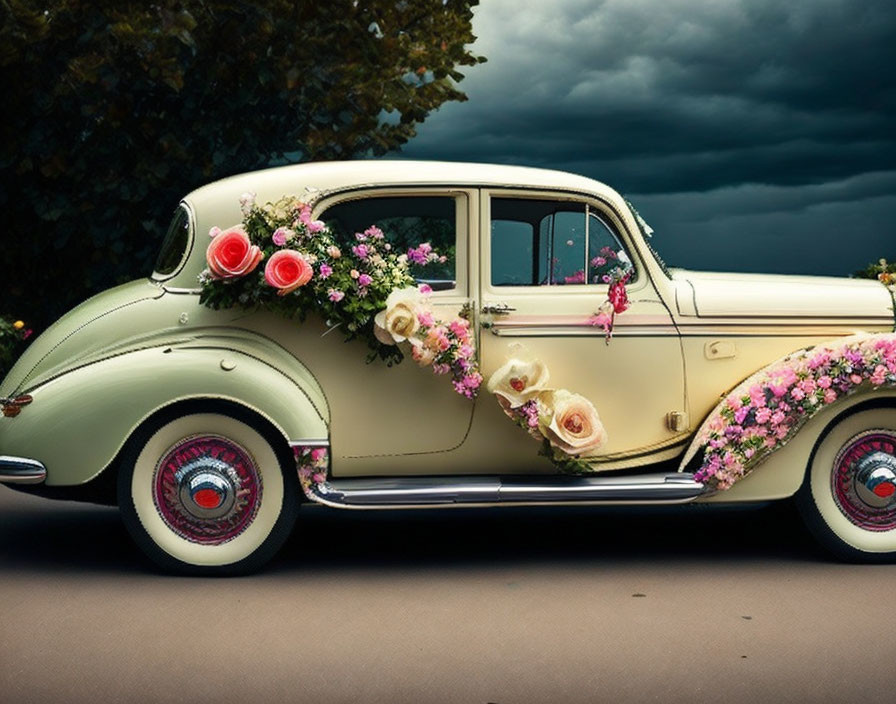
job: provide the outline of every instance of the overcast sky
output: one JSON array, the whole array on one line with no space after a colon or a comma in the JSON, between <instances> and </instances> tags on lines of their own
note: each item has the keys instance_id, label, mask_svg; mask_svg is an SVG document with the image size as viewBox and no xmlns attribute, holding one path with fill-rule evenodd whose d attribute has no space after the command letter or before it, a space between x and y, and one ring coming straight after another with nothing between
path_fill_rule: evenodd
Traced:
<instances>
[{"instance_id":1,"label":"overcast sky","mask_svg":"<svg viewBox=\"0 0 896 704\"><path fill-rule=\"evenodd\" d=\"M475 51L486 56L489 62L466 70L462 87L470 101L446 105L427 120L403 151L405 157L523 164L568 170L604 181L630 197L657 233L653 243L670 264L692 268L844 275L883 255L896 260L896 3L884 0L483 0L474 18Z\"/></svg>"}]
</instances>

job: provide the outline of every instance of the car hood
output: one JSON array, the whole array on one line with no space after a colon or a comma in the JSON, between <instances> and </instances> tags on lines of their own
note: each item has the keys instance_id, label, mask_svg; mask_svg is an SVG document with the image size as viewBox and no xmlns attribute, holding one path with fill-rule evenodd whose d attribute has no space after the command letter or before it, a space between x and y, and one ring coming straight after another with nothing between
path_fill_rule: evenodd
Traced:
<instances>
[{"instance_id":1,"label":"car hood","mask_svg":"<svg viewBox=\"0 0 896 704\"><path fill-rule=\"evenodd\" d=\"M717 273L672 269L678 315L705 318L734 317L854 319L877 321L881 324L894 325L894 297L889 289L877 281L831 277Z\"/></svg>"}]
</instances>

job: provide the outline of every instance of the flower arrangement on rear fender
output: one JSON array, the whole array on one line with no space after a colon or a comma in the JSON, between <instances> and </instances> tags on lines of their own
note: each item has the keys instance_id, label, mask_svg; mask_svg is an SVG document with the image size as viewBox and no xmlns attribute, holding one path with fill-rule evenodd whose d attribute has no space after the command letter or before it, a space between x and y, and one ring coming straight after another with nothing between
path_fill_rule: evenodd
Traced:
<instances>
[{"instance_id":1,"label":"flower arrangement on rear fender","mask_svg":"<svg viewBox=\"0 0 896 704\"><path fill-rule=\"evenodd\" d=\"M826 345L799 351L751 377L734 389L698 431L697 439L704 452L702 464L694 478L720 490L726 489L745 476L767 455L784 445L802 425L824 407L865 387L896 386L896 333L870 336L855 336L835 345Z\"/></svg>"},{"instance_id":2,"label":"flower arrangement on rear fender","mask_svg":"<svg viewBox=\"0 0 896 704\"><path fill-rule=\"evenodd\" d=\"M493 373L487 384L488 390L495 394L502 409L514 422L542 444L541 454L547 456L562 470L569 473L582 473L591 469L587 459L606 443L607 435L593 404L587 398L564 389L548 389L549 371L543 362L511 359Z\"/></svg>"},{"instance_id":3,"label":"flower arrangement on rear fender","mask_svg":"<svg viewBox=\"0 0 896 704\"><path fill-rule=\"evenodd\" d=\"M368 361L380 357L390 364L400 362L404 356L397 343L409 342L412 356L422 366L430 366L436 374L451 374L456 392L473 399L481 382L468 321L461 316L447 321L437 320L428 304L429 286L416 287L410 268L445 260L427 242L398 253L376 225L354 235L354 242L341 247L323 222L312 219L310 206L290 196L259 207L250 193L241 197L243 223L225 230L213 226L206 254L208 268L200 274L201 302L211 308L260 307L303 320L309 312L317 312L328 324L340 329L347 339L363 338L371 350Z\"/></svg>"}]
</instances>

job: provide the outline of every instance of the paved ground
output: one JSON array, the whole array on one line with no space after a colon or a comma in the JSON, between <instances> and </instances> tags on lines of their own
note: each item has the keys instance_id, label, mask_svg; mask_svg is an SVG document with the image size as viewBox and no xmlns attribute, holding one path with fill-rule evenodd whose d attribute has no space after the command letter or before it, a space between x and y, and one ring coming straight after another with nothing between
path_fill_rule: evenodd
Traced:
<instances>
[{"instance_id":1,"label":"paved ground","mask_svg":"<svg viewBox=\"0 0 896 704\"><path fill-rule=\"evenodd\" d=\"M786 506L727 512L627 512L586 509L353 513L306 509L290 543L262 575L228 580L173 578L155 574L130 544L115 510L26 497L0 486L0 702L85 702L89 701L482 703L655 701L660 702L893 702L896 622L893 612L896 566L848 566L827 561Z\"/></svg>"}]
</instances>

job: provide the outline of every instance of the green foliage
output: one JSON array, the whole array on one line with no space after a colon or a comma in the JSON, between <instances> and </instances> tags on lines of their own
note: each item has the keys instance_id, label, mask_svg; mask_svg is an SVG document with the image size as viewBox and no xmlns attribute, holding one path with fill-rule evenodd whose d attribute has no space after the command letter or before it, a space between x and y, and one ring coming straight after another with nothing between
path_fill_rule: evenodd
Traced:
<instances>
[{"instance_id":1,"label":"green foliage","mask_svg":"<svg viewBox=\"0 0 896 704\"><path fill-rule=\"evenodd\" d=\"M0 378L4 377L23 350L33 331L20 320L15 321L4 315L0 319Z\"/></svg>"},{"instance_id":2,"label":"green foliage","mask_svg":"<svg viewBox=\"0 0 896 704\"><path fill-rule=\"evenodd\" d=\"M346 158L387 153L413 137L417 125L444 102L466 98L455 86L464 76L456 69L485 60L469 52L473 0L284 1L162 0L153 3L103 0L0 0L0 58L5 100L0 161L4 181L0 199L5 218L3 258L8 303L42 326L92 292L148 273L176 200L194 187L228 175L288 161Z\"/></svg>"},{"instance_id":3,"label":"green foliage","mask_svg":"<svg viewBox=\"0 0 896 704\"><path fill-rule=\"evenodd\" d=\"M856 278L876 279L887 285L896 283L896 262L888 262L885 258L881 258L877 263L870 264L864 269L854 272L852 276Z\"/></svg>"}]
</instances>

